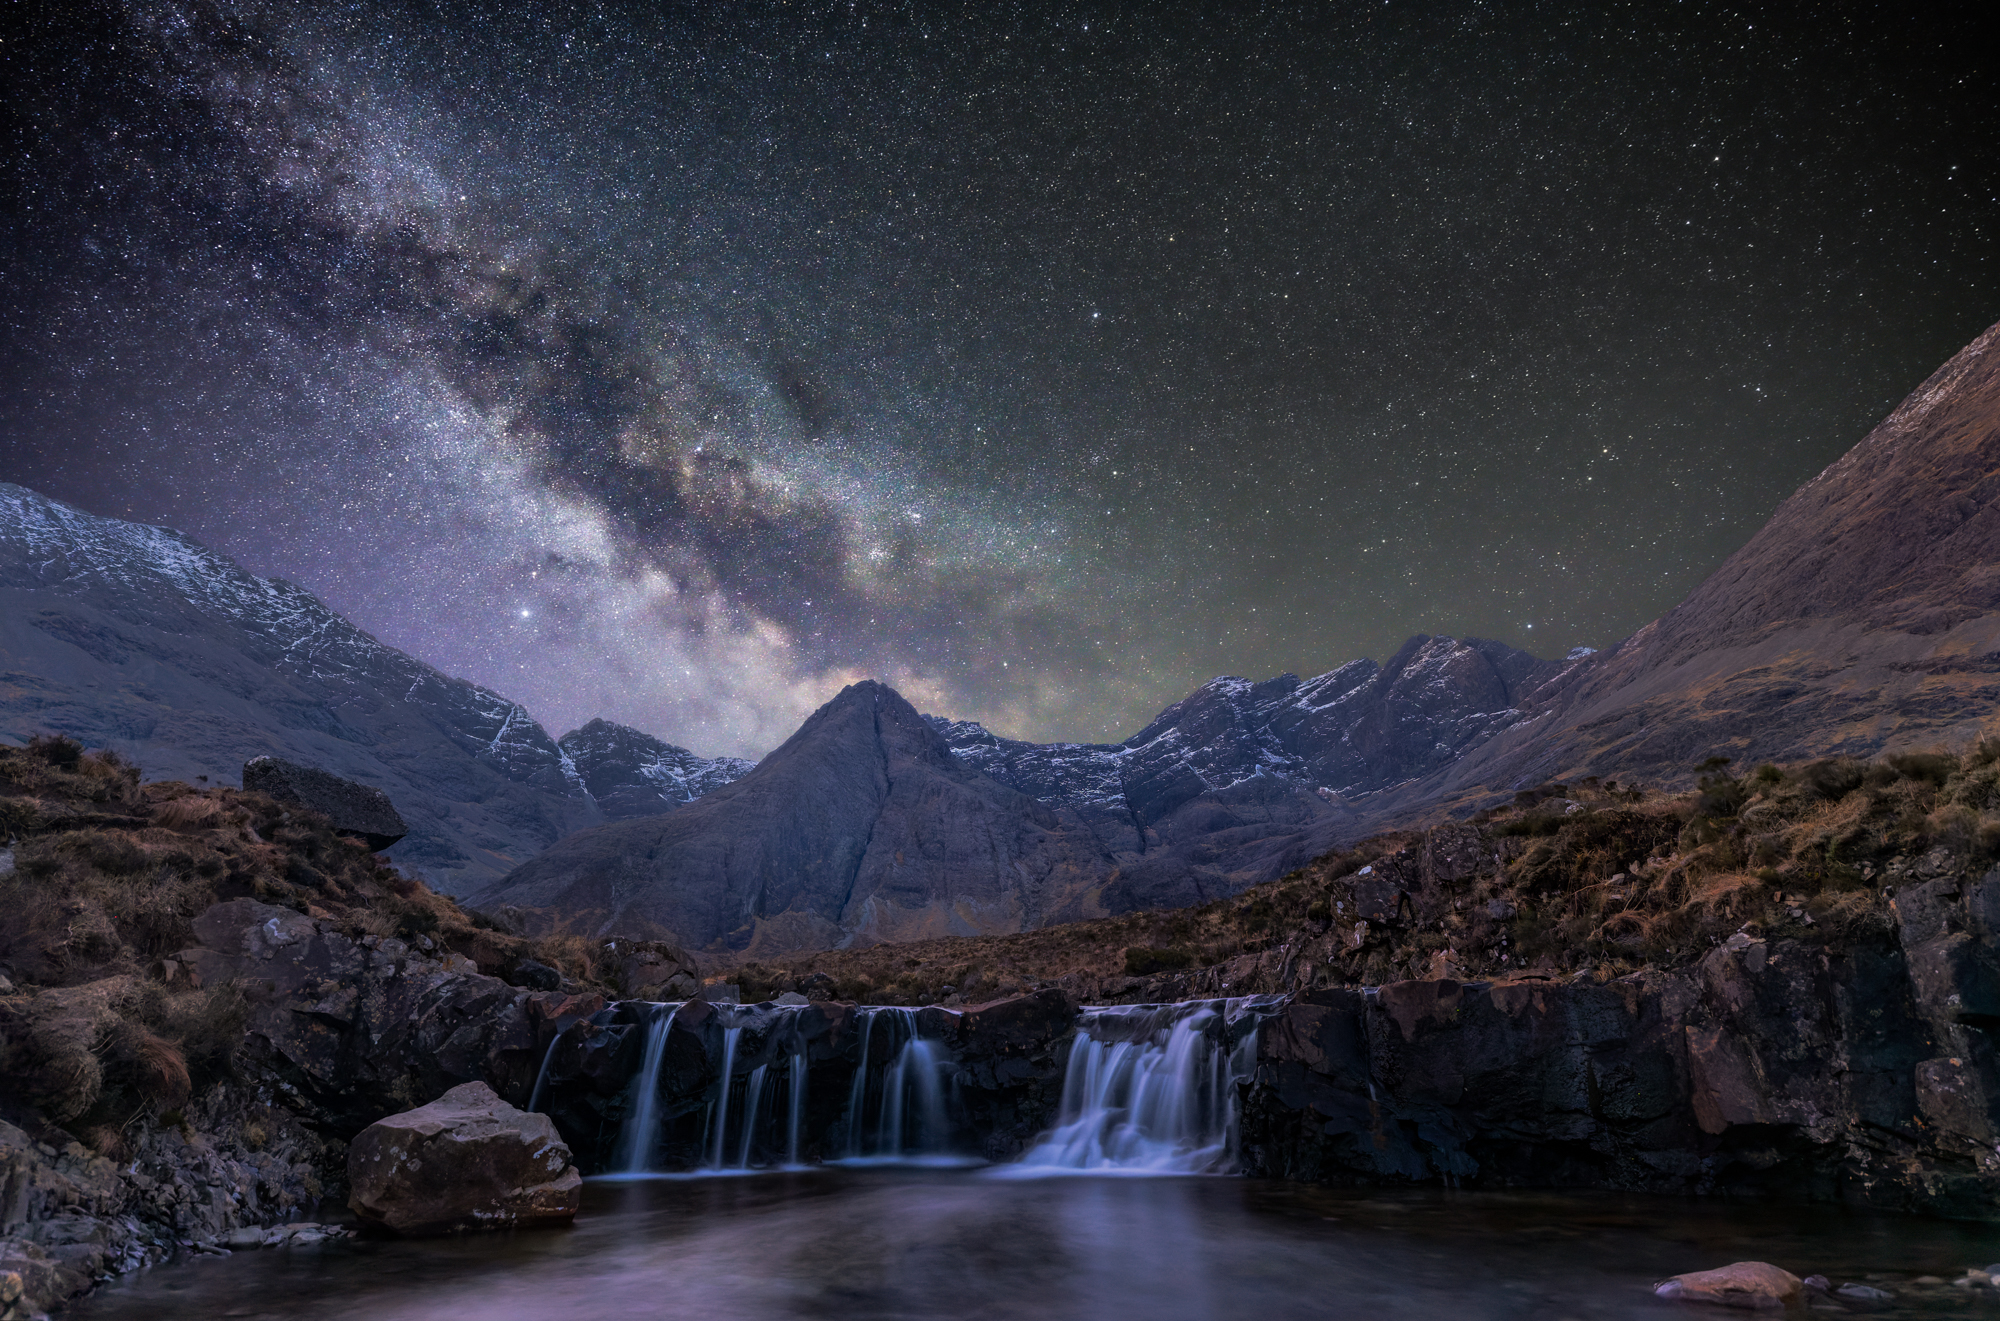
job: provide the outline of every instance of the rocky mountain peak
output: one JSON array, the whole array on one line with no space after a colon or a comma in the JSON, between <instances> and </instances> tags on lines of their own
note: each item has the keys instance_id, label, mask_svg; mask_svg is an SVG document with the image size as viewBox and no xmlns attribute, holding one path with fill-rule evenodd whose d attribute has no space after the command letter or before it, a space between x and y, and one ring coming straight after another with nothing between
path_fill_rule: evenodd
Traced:
<instances>
[{"instance_id":1,"label":"rocky mountain peak","mask_svg":"<svg viewBox=\"0 0 2000 1321\"><path fill-rule=\"evenodd\" d=\"M689 750L603 718L597 718L558 739L558 745L573 767L584 789L607 820L619 820L671 810L738 779L755 767L753 762L733 757L705 758Z\"/></svg>"}]
</instances>

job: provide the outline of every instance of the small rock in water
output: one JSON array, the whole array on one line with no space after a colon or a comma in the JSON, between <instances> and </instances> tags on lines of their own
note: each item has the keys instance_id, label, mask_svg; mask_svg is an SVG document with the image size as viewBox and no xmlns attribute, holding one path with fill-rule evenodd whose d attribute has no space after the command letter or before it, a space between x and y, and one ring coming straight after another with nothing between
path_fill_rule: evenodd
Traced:
<instances>
[{"instance_id":1,"label":"small rock in water","mask_svg":"<svg viewBox=\"0 0 2000 1321\"><path fill-rule=\"evenodd\" d=\"M1804 1278L1802 1282L1804 1287L1822 1293L1831 1293L1833 1287L1830 1280L1825 1275L1815 1274Z\"/></svg>"},{"instance_id":2,"label":"small rock in water","mask_svg":"<svg viewBox=\"0 0 2000 1321\"><path fill-rule=\"evenodd\" d=\"M771 1003L780 1006L802 1006L810 1003L807 997L796 992L784 992L772 999Z\"/></svg>"},{"instance_id":3,"label":"small rock in water","mask_svg":"<svg viewBox=\"0 0 2000 1321\"><path fill-rule=\"evenodd\" d=\"M1986 1274L1990 1277L2000 1277L2000 1263L1993 1263L1982 1268L1982 1272Z\"/></svg>"},{"instance_id":4,"label":"small rock in water","mask_svg":"<svg viewBox=\"0 0 2000 1321\"><path fill-rule=\"evenodd\" d=\"M1834 1297L1844 1302L1874 1306L1892 1302L1895 1297L1894 1293L1873 1286L1857 1283L1846 1283L1834 1291Z\"/></svg>"},{"instance_id":5,"label":"small rock in water","mask_svg":"<svg viewBox=\"0 0 2000 1321\"><path fill-rule=\"evenodd\" d=\"M1913 1283L1920 1285L1941 1285L1946 1282L1940 1277L1932 1275L1924 1275L1916 1278Z\"/></svg>"},{"instance_id":6,"label":"small rock in water","mask_svg":"<svg viewBox=\"0 0 2000 1321\"><path fill-rule=\"evenodd\" d=\"M232 1249L257 1247L263 1244L266 1231L260 1228L246 1227L231 1231L222 1241L224 1245Z\"/></svg>"},{"instance_id":7,"label":"small rock in water","mask_svg":"<svg viewBox=\"0 0 2000 1321\"><path fill-rule=\"evenodd\" d=\"M1658 1297L1680 1301L1712 1304L1749 1310L1781 1310L1800 1297L1804 1284L1799 1278L1769 1263L1751 1261L1734 1263L1718 1269L1677 1275L1657 1284L1654 1291Z\"/></svg>"}]
</instances>

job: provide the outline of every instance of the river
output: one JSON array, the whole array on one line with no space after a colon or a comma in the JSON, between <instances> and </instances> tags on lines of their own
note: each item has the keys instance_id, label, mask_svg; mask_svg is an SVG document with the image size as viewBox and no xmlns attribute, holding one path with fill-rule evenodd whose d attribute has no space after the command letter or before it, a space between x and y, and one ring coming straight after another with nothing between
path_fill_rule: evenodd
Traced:
<instances>
[{"instance_id":1,"label":"river","mask_svg":"<svg viewBox=\"0 0 2000 1321\"><path fill-rule=\"evenodd\" d=\"M802 1172L591 1180L574 1229L421 1241L363 1238L174 1263L109 1284L70 1313L81 1321L235 1318L295 1321L598 1320L645 1318L951 1318L955 1321L1175 1321L1180 1318L1553 1321L1710 1315L1654 1299L1649 1286L1666 1275L1752 1258L1845 1280L1870 1280L1898 1297L1879 1317L2000 1317L2000 1294L1912 1283L1926 1272L1949 1279L2000 1258L2000 1235L1993 1228L1839 1210L1589 1194L1346 1191L1230 1177L1078 1175L1026 1178L1009 1169L825 1168Z\"/></svg>"}]
</instances>

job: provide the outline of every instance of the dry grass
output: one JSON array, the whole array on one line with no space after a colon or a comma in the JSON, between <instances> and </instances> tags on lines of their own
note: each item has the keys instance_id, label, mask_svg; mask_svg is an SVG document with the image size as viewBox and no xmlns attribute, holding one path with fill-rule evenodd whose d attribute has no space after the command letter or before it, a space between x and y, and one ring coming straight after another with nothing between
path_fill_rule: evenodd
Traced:
<instances>
[{"instance_id":1,"label":"dry grass","mask_svg":"<svg viewBox=\"0 0 2000 1321\"><path fill-rule=\"evenodd\" d=\"M194 944L193 920L214 903L244 896L316 916L350 935L396 936L433 952L463 954L487 972L502 973L524 957L538 957L582 978L591 972L588 946L578 941L534 942L498 930L336 832L326 818L254 793L173 783L140 785L135 769L109 753L87 753L70 740L43 738L23 748L0 748L0 827L15 838L13 871L0 878L0 967L18 991L0 999L0 1075L11 1091L112 1155L135 1116L176 1112L210 1080L223 1074L242 1042L247 1012L241 993L231 986L192 987L174 954Z\"/></svg>"},{"instance_id":2,"label":"dry grass","mask_svg":"<svg viewBox=\"0 0 2000 1321\"><path fill-rule=\"evenodd\" d=\"M818 986L839 997L900 1004L979 1000L1051 981L1103 1000L1296 988L1312 981L1366 984L1413 976L1507 977L1525 970L1610 975L1688 964L1737 931L1831 944L1886 931L1892 921L1882 883L1890 862L1943 849L1960 870L1982 868L2000 856L2000 742L1961 759L1942 753L1909 754L1871 763L1846 759L1754 768L1734 778L1713 767L1694 792L1665 797L1590 781L1525 790L1510 807L1473 818L1507 860L1501 871L1449 887L1400 923L1375 923L1357 941L1351 918L1336 919L1348 879L1365 864L1422 844L1419 834L1381 836L1238 896L1194 909L1136 914L1009 936L944 940L806 955L784 963L744 963L731 971L749 997Z\"/></svg>"}]
</instances>

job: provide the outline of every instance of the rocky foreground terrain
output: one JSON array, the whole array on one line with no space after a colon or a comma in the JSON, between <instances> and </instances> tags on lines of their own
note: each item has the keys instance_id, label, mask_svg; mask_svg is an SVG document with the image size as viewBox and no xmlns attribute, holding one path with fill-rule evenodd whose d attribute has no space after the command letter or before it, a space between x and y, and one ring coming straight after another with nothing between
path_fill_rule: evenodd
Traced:
<instances>
[{"instance_id":1,"label":"rocky foreground terrain","mask_svg":"<svg viewBox=\"0 0 2000 1321\"><path fill-rule=\"evenodd\" d=\"M844 1103L870 1042L855 1004L903 1005L951 1073L959 1148L999 1159L1019 1152L1054 1121L1080 1005L1265 995L1239 1022L1257 1038L1240 1096L1242 1168L1313 1181L1549 1185L1825 1199L1986 1220L2000 1215L2000 1090L1989 1035L2000 1011L2000 750L1705 771L1697 790L1671 795L1608 783L1546 784L1471 822L1380 836L1227 900L992 937L959 938L706 966L655 940L517 935L412 881L311 811L241 790L140 783L130 766L52 738L0 753L0 811L15 842L0 865L0 901L14 917L0 936L0 1265L38 1308L103 1277L176 1254L322 1234L344 1215L346 1145L372 1123L477 1082L518 1107L540 1102L586 1173L613 1163L659 1000L790 997L792 1009L729 1009L741 1038L725 1051L720 1018L696 1003L672 1021L655 1104L688 1127L681 1158L700 1160L700 1113L719 1083L800 1051L810 1071L801 1158L836 1156Z\"/></svg>"},{"instance_id":2,"label":"rocky foreground terrain","mask_svg":"<svg viewBox=\"0 0 2000 1321\"><path fill-rule=\"evenodd\" d=\"M605 1004L551 964L587 972L576 941L535 944L490 928L334 829L327 817L254 793L169 782L145 785L123 760L53 737L0 753L0 921L0 1282L17 1275L25 1292L7 1305L28 1316L112 1274L183 1253L323 1232L316 1220L344 1214L345 1143L374 1119L424 1102L473 1077L509 1080L522 1095L556 1026Z\"/></svg>"}]
</instances>

